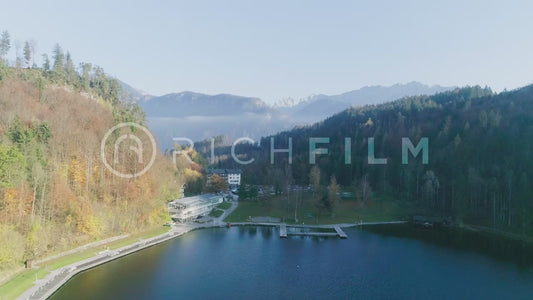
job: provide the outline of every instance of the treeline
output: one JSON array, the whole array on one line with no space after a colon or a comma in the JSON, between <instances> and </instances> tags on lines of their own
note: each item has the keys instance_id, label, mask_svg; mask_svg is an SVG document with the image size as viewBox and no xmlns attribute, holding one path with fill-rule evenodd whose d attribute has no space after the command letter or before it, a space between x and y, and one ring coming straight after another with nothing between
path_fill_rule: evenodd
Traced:
<instances>
[{"instance_id":1,"label":"treeline","mask_svg":"<svg viewBox=\"0 0 533 300\"><path fill-rule=\"evenodd\" d=\"M97 101L108 102L111 106L116 120L126 122L136 120L144 123L145 114L140 107L129 101L120 101L128 98L127 92L121 90L119 83L115 78L107 76L103 68L97 65L87 62L75 63L70 52L64 50L58 43L54 47L51 54L45 53L40 55L42 62L41 68L35 63L37 42L32 39L24 42L22 57L19 50L15 51L15 59L10 62L7 55L12 47L11 35L5 30L0 35L0 80L5 80L18 78L31 83L37 87L41 96L44 88L52 86L57 87L66 87Z\"/></svg>"},{"instance_id":2,"label":"treeline","mask_svg":"<svg viewBox=\"0 0 533 300\"><path fill-rule=\"evenodd\" d=\"M114 176L103 165L100 149L100 143L105 133L117 123L129 121L145 124L144 115L136 105L122 103L119 99L120 90L116 80L107 76L101 68L85 63L75 68L70 53L64 54L59 45L54 48L51 62L45 58L42 68L27 63L32 57L11 65L5 57L10 46L9 35L4 32L0 38L0 272L22 264L25 259L38 259L97 239L134 231L161 223L168 219L165 202L180 195L181 178L170 160L158 154L154 166L143 176L131 179L124 179ZM135 157L127 157L131 169L137 167Z\"/></svg>"},{"instance_id":3,"label":"treeline","mask_svg":"<svg viewBox=\"0 0 533 300\"><path fill-rule=\"evenodd\" d=\"M475 86L429 96L410 97L384 104L349 109L314 125L273 135L276 149L288 148L288 139L292 137L293 149L292 165L288 163L288 155L284 153L275 153L275 164L270 164L270 137L263 138L258 145L242 144L236 147L241 160L255 158L254 162L248 165L238 165L228 156L229 148L217 148L216 157L228 157L222 162L222 167L241 167L244 171L244 178L250 183L279 185L285 187L290 184L311 185L310 175L313 165L318 168L320 176L318 180L324 191L334 177L342 190L353 192L360 201L365 202L374 198L386 198L413 206L419 210L443 216L452 216L459 222L467 222L527 234L533 234L533 196L532 191L533 167L533 86L496 94L489 89ZM402 137L409 137L415 145L425 136L429 141L429 164L423 164L420 155L416 158L410 157L408 164L402 164ZM329 151L328 155L317 155L316 165L309 164L309 137L330 137L330 143L316 145ZM374 138L375 158L385 158L388 163L381 165L368 163L368 140ZM345 164L345 137L351 138L351 163ZM316 207L327 204L327 192L315 201L326 201Z\"/></svg>"}]
</instances>

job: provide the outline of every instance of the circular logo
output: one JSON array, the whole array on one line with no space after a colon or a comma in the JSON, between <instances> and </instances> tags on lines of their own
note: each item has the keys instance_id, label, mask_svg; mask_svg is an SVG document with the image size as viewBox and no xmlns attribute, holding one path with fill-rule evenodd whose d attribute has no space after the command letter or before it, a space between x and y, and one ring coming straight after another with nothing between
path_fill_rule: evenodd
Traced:
<instances>
[{"instance_id":1,"label":"circular logo","mask_svg":"<svg viewBox=\"0 0 533 300\"><path fill-rule=\"evenodd\" d=\"M156 157L156 143L154 138L147 128L136 123L130 122L127 122L116 125L107 131L101 143L101 152L102 160L106 168L113 173L113 174L122 178L132 178L140 176L147 172L150 169L154 162ZM124 127L134 127L143 131L148 137L151 143L152 149L152 154L149 163L140 171L132 174L130 173L125 173L115 170L107 161L105 153L105 148L107 140L113 132ZM141 139L132 133L128 133L120 136L115 142L113 155L114 159L114 163L118 163L118 152L121 142L129 139L134 142L137 146L130 146L129 149L137 154L138 162L143 163L143 153L144 153Z\"/></svg>"}]
</instances>

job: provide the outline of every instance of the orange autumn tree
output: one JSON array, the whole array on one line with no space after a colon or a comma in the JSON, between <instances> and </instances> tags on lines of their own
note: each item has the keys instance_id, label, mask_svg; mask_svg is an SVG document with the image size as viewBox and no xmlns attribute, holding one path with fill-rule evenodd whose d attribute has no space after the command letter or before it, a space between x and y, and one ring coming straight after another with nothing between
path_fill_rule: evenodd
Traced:
<instances>
[{"instance_id":1,"label":"orange autumn tree","mask_svg":"<svg viewBox=\"0 0 533 300\"><path fill-rule=\"evenodd\" d=\"M209 184L207 185L206 190L209 192L215 193L217 192L226 191L228 188L226 180L217 174L213 174L210 178L209 180Z\"/></svg>"},{"instance_id":2,"label":"orange autumn tree","mask_svg":"<svg viewBox=\"0 0 533 300\"><path fill-rule=\"evenodd\" d=\"M158 153L153 167L143 176L127 179L117 177L106 169L100 156L100 143L105 133L117 123L128 121L144 124L143 113L134 105L121 103L118 99L118 85L103 73L98 74L98 81L108 87L104 90L93 82L87 86L74 84L77 78L70 78L68 82L37 69L23 69L16 71L6 67L4 76L0 79L0 187L0 276L11 269L22 265L25 259L39 259L98 239L135 231L162 224L168 220L166 202L178 197L183 180L174 167L171 160ZM97 77L84 78L90 81Z\"/></svg>"}]
</instances>

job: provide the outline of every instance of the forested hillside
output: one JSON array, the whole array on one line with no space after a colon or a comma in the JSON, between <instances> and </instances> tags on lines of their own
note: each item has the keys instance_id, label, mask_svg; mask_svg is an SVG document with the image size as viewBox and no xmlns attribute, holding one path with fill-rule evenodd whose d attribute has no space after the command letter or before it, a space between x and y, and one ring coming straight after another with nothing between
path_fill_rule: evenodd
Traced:
<instances>
[{"instance_id":1,"label":"forested hillside","mask_svg":"<svg viewBox=\"0 0 533 300\"><path fill-rule=\"evenodd\" d=\"M15 63L9 63L3 51L0 66L0 273L15 266L21 266L25 259L38 259L98 239L138 230L167 221L166 201L178 195L181 183L175 172L171 162L158 153L153 167L145 175L132 179L122 179L111 174L103 165L100 150L101 141L105 133L117 123L130 121L144 124L144 114L136 105L120 103L118 98L119 90L117 82L106 75L102 69L87 63L80 64L79 68L75 67L70 54L56 45L51 62L45 54L43 67L30 67L33 53L28 50L27 57L17 59Z\"/></svg>"},{"instance_id":2,"label":"forested hillside","mask_svg":"<svg viewBox=\"0 0 533 300\"><path fill-rule=\"evenodd\" d=\"M267 183L284 187L288 184L310 185L310 175L313 165L309 164L309 137L330 137L330 144L319 144L317 148L328 148L330 154L316 156L321 185L326 187L334 176L343 190L354 191L364 206L371 205L372 199L389 199L413 206L420 211L428 211L440 216L453 216L458 223L467 222L520 233L533 234L533 196L532 191L533 167L533 86L528 86L517 90L495 94L489 88L467 87L430 96L409 97L381 105L349 109L314 125L274 135L276 148L287 148L288 137L292 137L293 147L293 163L289 166L286 153L275 153L275 165L270 165L270 137L261 139L260 146L242 145L237 147L241 161L252 157L256 160L248 165L237 165L230 158L218 164L234 167L238 166L244 169L244 178L251 183ZM416 158L410 157L408 164L402 165L402 137L409 137L416 145L423 136L429 139L429 161L427 165L422 164L421 155ZM368 158L368 137L375 137L375 158L387 158L387 165L369 165ZM345 137L351 138L351 164L345 164ZM222 149L217 149L217 157L228 158ZM323 198L318 197L315 201L327 201L327 192Z\"/></svg>"}]
</instances>

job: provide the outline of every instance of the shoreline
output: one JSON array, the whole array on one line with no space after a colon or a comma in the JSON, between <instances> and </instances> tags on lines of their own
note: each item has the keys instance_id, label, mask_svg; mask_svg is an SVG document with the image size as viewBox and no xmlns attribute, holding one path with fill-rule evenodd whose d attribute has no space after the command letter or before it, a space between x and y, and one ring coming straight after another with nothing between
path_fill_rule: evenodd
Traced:
<instances>
[{"instance_id":1,"label":"shoreline","mask_svg":"<svg viewBox=\"0 0 533 300\"><path fill-rule=\"evenodd\" d=\"M199 229L224 227L226 223L222 221L237 208L238 203L234 202L230 208L226 210L219 218L214 218L209 222L201 224L192 224L174 225L168 232L121 247L117 249L101 251L96 255L91 257L62 267L52 271L42 279L36 280L32 286L15 299L46 299L52 295L74 276L84 271L125 256L170 240L183 235L191 231ZM96 243L101 243L104 241L100 241ZM73 248L71 251L77 250ZM45 260L51 259L47 257Z\"/></svg>"},{"instance_id":2,"label":"shoreline","mask_svg":"<svg viewBox=\"0 0 533 300\"><path fill-rule=\"evenodd\" d=\"M189 232L200 229L219 228L224 228L228 225L239 227L259 227L263 226L274 227L279 227L282 223L254 222L225 222L222 220L233 211L237 205L235 204L221 216L203 224L190 223L175 225L167 232L159 235L124 246L118 249L101 251L98 255L88 258L60 268L53 271L44 278L35 282L32 287L15 299L46 299L52 295L77 274L117 259L137 252L184 235ZM360 227L361 226L405 224L409 222L405 221L385 221L383 222L326 224L320 225L310 225L286 224L287 227L304 228L333 228L337 227L344 228ZM453 226L456 228L473 232L473 228Z\"/></svg>"},{"instance_id":3,"label":"shoreline","mask_svg":"<svg viewBox=\"0 0 533 300\"><path fill-rule=\"evenodd\" d=\"M144 240L113 250L106 250L101 252L97 255L60 268L53 271L44 278L35 282L32 287L15 299L46 299L52 295L77 274L90 269L159 244L174 239L194 230L214 228L225 228L227 223L220 220L212 220L214 221L202 224L186 224L173 226L170 231L154 237ZM320 225L289 225L289 227L310 228L333 228L336 226L343 228L354 227L368 225L391 224L402 224L406 221L392 221L390 222L348 223ZM266 223L239 222L230 224L233 226L265 226L278 227L281 223Z\"/></svg>"},{"instance_id":4,"label":"shoreline","mask_svg":"<svg viewBox=\"0 0 533 300\"><path fill-rule=\"evenodd\" d=\"M162 243L183 235L191 231L204 228L215 228L221 226L188 226L184 228L173 228L168 232L162 234L148 239L142 240L115 250L106 250L102 251L97 255L57 269L51 272L44 278L36 281L32 287L15 299L46 299L52 295L74 276L82 272L120 258Z\"/></svg>"},{"instance_id":5,"label":"shoreline","mask_svg":"<svg viewBox=\"0 0 533 300\"><path fill-rule=\"evenodd\" d=\"M470 231L471 232L475 232L489 235L502 237L507 239L529 244L533 245L533 238L529 236L523 234L519 234L511 232L508 232L497 229L484 226L477 225L471 224L464 224L460 225L454 225L453 227L457 229Z\"/></svg>"},{"instance_id":6,"label":"shoreline","mask_svg":"<svg viewBox=\"0 0 533 300\"><path fill-rule=\"evenodd\" d=\"M205 223L189 223L173 225L169 231L159 235L135 242L117 249L100 251L97 255L62 267L52 271L42 279L35 281L33 286L20 295L15 299L46 299L51 296L65 284L76 275L82 272L120 258L148 248L181 236L189 232L200 229L217 228L223 228L230 224L237 227L258 226L280 227L283 223L288 227L299 228L313 228L322 229L326 228L333 229L336 227L343 228L347 228L365 226L391 224L404 224L408 221L361 222L355 223L323 224L286 224L281 222L274 223L270 222L228 222L222 221L228 216L237 208L238 203L233 202L231 207L225 211L221 216ZM486 231L480 228L475 229L469 226L462 227L454 226L454 228L471 231Z\"/></svg>"},{"instance_id":7,"label":"shoreline","mask_svg":"<svg viewBox=\"0 0 533 300\"><path fill-rule=\"evenodd\" d=\"M98 247L99 246L126 238L130 236L130 234L124 234L122 235L109 237L101 240L82 245L78 247L58 253L42 259L34 261L33 264L38 267L41 264L73 254L92 248ZM13 279L13 277L22 272L26 270L24 266L22 266L16 270L12 272L12 274L1 279L0 280L0 286L8 282Z\"/></svg>"}]
</instances>

